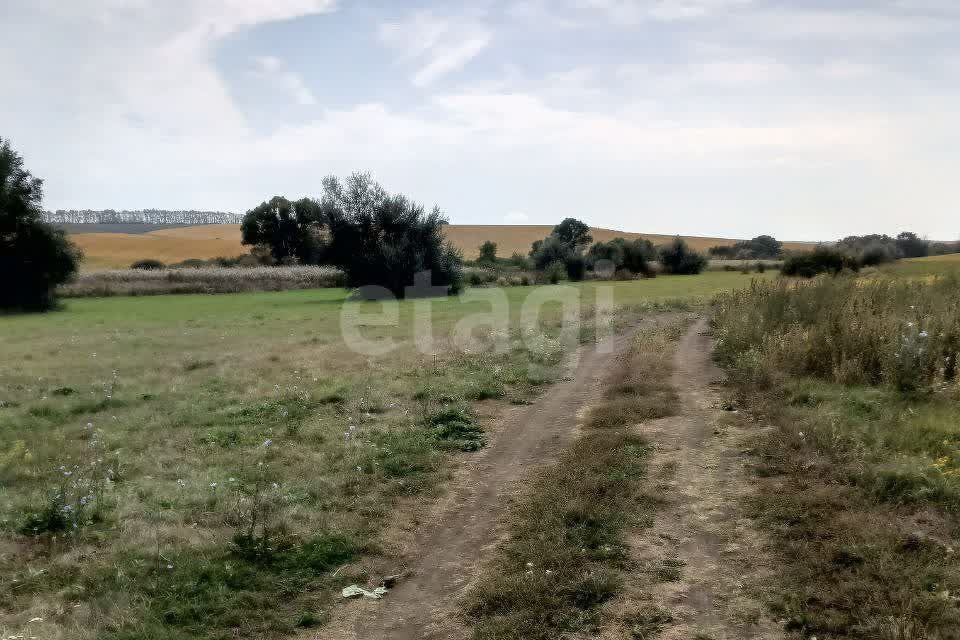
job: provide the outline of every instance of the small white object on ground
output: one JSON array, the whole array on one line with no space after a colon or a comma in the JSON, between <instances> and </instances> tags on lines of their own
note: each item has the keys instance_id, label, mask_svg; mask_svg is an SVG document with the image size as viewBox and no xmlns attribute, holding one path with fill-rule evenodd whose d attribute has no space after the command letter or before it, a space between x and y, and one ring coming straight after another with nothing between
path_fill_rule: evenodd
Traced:
<instances>
[{"instance_id":1,"label":"small white object on ground","mask_svg":"<svg viewBox=\"0 0 960 640\"><path fill-rule=\"evenodd\" d=\"M342 590L342 596L345 598L350 598L363 597L376 600L382 599L383 596L387 593L388 589L384 587L378 587L371 591L362 588L357 585L350 585Z\"/></svg>"}]
</instances>

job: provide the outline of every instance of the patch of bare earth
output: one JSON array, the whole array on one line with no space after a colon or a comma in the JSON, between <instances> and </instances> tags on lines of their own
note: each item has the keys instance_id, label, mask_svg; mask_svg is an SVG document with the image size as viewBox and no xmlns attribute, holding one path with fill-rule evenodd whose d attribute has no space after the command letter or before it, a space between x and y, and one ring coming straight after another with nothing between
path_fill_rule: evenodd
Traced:
<instances>
[{"instance_id":1,"label":"patch of bare earth","mask_svg":"<svg viewBox=\"0 0 960 640\"><path fill-rule=\"evenodd\" d=\"M755 586L764 583L772 568L761 551L762 541L752 522L739 511L745 497L755 490L745 469L747 432L744 422L723 409L717 387L724 374L711 362L712 340L705 332L707 323L703 319L693 325L678 345L674 360L673 381L680 399L676 416L646 422L635 427L655 448L649 464L650 482L658 484L659 493L666 501L657 514L655 525L636 534L630 544L637 571L627 582L627 589L611 606L603 638L662 639L770 639L783 637L782 626L767 618Z\"/></svg>"},{"instance_id":2,"label":"patch of bare earth","mask_svg":"<svg viewBox=\"0 0 960 640\"><path fill-rule=\"evenodd\" d=\"M533 405L505 408L493 419L489 445L464 464L455 474L444 497L428 511L409 511L385 538L396 540L385 557L372 559L366 569L371 576L401 574L405 577L381 601L357 600L337 609L329 626L304 637L328 640L408 640L465 638L470 634L458 618L457 603L504 535L505 517L529 474L552 461L575 437L584 409L603 396L603 382L618 354L629 344L625 336L601 345L589 345L580 349L568 376L548 389Z\"/></svg>"}]
</instances>

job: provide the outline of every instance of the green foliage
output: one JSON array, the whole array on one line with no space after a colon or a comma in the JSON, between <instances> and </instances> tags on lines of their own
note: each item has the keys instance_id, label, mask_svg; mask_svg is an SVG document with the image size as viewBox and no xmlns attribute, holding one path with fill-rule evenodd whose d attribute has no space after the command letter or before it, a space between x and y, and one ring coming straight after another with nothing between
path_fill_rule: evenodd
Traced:
<instances>
[{"instance_id":1,"label":"green foliage","mask_svg":"<svg viewBox=\"0 0 960 640\"><path fill-rule=\"evenodd\" d=\"M900 256L907 258L923 257L929 255L930 251L930 242L920 238L915 234L911 232L901 232L896 239L896 245Z\"/></svg>"},{"instance_id":2,"label":"green foliage","mask_svg":"<svg viewBox=\"0 0 960 640\"><path fill-rule=\"evenodd\" d=\"M781 270L784 275L795 277L811 278L824 273L836 275L846 270L859 271L860 267L859 261L841 250L821 245L816 248L812 252L795 255L790 257L785 261Z\"/></svg>"},{"instance_id":3,"label":"green foliage","mask_svg":"<svg viewBox=\"0 0 960 640\"><path fill-rule=\"evenodd\" d=\"M925 283L880 279L863 282L852 278L831 278L819 280L807 286L795 287L785 282L773 283L753 282L750 288L719 296L714 306L714 322L718 338L717 355L725 364L756 372L759 368L780 369L800 375L811 375L845 384L885 384L905 392L916 392L931 388L935 383L955 381L960 339L960 280L951 277Z\"/></svg>"},{"instance_id":4,"label":"green foliage","mask_svg":"<svg viewBox=\"0 0 960 640\"><path fill-rule=\"evenodd\" d=\"M566 218L552 229L551 235L556 237L564 244L573 247L583 247L590 244L593 238L590 234L590 227L581 221L573 218Z\"/></svg>"},{"instance_id":5,"label":"green foliage","mask_svg":"<svg viewBox=\"0 0 960 640\"><path fill-rule=\"evenodd\" d=\"M670 244L659 248L659 260L663 271L668 274L683 275L698 274L706 268L708 260L701 254L691 249L681 237L677 236Z\"/></svg>"},{"instance_id":6,"label":"green foliage","mask_svg":"<svg viewBox=\"0 0 960 640\"><path fill-rule=\"evenodd\" d=\"M446 407L431 414L427 419L427 424L436 439L442 443L444 447L458 449L462 451L475 451L485 446L486 438L482 429L475 421L470 411L462 407Z\"/></svg>"},{"instance_id":7,"label":"green foliage","mask_svg":"<svg viewBox=\"0 0 960 640\"><path fill-rule=\"evenodd\" d=\"M325 222L318 202L307 198L292 202L281 196L275 196L270 201L262 203L245 214L241 226L243 244L262 248L269 251L274 261L281 264L323 264L326 260Z\"/></svg>"},{"instance_id":8,"label":"green foliage","mask_svg":"<svg viewBox=\"0 0 960 640\"><path fill-rule=\"evenodd\" d=\"M601 261L607 261L614 272L624 270L634 274L638 274L648 276L654 274L649 265L649 261L656 259L656 251L652 243L645 239L637 239L630 241L623 238L615 238L606 243L600 242L593 244L587 253L587 264L592 269L597 269Z\"/></svg>"},{"instance_id":9,"label":"green foliage","mask_svg":"<svg viewBox=\"0 0 960 640\"><path fill-rule=\"evenodd\" d=\"M738 241L732 245L711 247L708 252L711 256L721 259L740 259L744 260L761 259L775 259L781 257L783 251L781 242L768 235L761 235L750 240Z\"/></svg>"},{"instance_id":10,"label":"green foliage","mask_svg":"<svg viewBox=\"0 0 960 640\"><path fill-rule=\"evenodd\" d=\"M24 168L22 157L12 149L8 141L0 138L0 310L48 310L56 305L55 287L65 282L76 273L81 255L78 249L68 241L64 232L42 221L42 180L34 177Z\"/></svg>"},{"instance_id":11,"label":"green foliage","mask_svg":"<svg viewBox=\"0 0 960 640\"><path fill-rule=\"evenodd\" d=\"M497 261L497 243L487 240L479 247L479 256L476 262L487 265L494 265Z\"/></svg>"},{"instance_id":12,"label":"green foliage","mask_svg":"<svg viewBox=\"0 0 960 640\"><path fill-rule=\"evenodd\" d=\"M324 194L321 205L331 231L330 255L333 262L344 270L350 287L376 287L385 289L400 299L409 293L415 296L450 294L461 291L463 282L462 258L459 253L444 237L443 228L448 222L437 207L428 213L423 206L399 194L391 195L368 174L355 173L343 182L332 176L324 179ZM428 282L415 282L416 274L427 274ZM372 288L359 292L366 297L377 297Z\"/></svg>"}]
</instances>

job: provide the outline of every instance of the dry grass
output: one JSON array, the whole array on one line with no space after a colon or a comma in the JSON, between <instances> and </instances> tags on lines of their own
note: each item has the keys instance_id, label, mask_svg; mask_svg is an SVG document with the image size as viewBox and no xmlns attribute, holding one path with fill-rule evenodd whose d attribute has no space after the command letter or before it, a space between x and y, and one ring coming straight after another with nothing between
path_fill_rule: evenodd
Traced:
<instances>
[{"instance_id":1,"label":"dry grass","mask_svg":"<svg viewBox=\"0 0 960 640\"><path fill-rule=\"evenodd\" d=\"M178 262L190 258L206 259L223 256L235 256L247 253L249 248L242 245L239 225L207 225L160 230L143 234L93 233L71 234L70 238L82 248L86 256L82 267L86 270L124 268L138 259L156 259L166 263ZM498 254L503 258L515 253L527 254L533 241L545 238L553 227L545 225L449 225L446 229L447 236L463 253L466 258L473 259L479 255L479 247L486 239L498 243ZM596 228L591 230L595 241L608 241L616 237L631 239L646 238L657 244L669 242L673 236L637 233ZM736 240L732 239L685 236L692 248L702 252L715 245L732 245ZM784 248L788 250L810 250L815 244L786 242Z\"/></svg>"},{"instance_id":2,"label":"dry grass","mask_svg":"<svg viewBox=\"0 0 960 640\"><path fill-rule=\"evenodd\" d=\"M82 273L72 282L60 287L59 294L63 297L102 297L122 295L151 295L197 293L234 293L252 291L275 291L318 288L341 287L345 284L342 272L334 268L310 266L288 267L222 268L217 267L151 270L128 269Z\"/></svg>"},{"instance_id":3,"label":"dry grass","mask_svg":"<svg viewBox=\"0 0 960 640\"><path fill-rule=\"evenodd\" d=\"M724 297L713 316L723 361L730 364L734 389L756 417L777 426L759 433L755 449L755 469L760 491L747 507L768 533L781 566L769 589L773 612L802 637L922 640L957 638L960 627L960 561L954 552L960 538L960 390L950 368L956 355L957 281L948 279L931 283L832 279L793 289L756 286L749 292Z\"/></svg>"}]
</instances>

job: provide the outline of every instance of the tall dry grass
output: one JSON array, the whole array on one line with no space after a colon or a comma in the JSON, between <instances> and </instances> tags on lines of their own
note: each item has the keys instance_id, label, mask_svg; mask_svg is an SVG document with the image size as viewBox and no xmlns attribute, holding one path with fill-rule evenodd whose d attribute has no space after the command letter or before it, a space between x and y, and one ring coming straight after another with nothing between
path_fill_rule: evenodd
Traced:
<instances>
[{"instance_id":1,"label":"tall dry grass","mask_svg":"<svg viewBox=\"0 0 960 640\"><path fill-rule=\"evenodd\" d=\"M227 268L218 267L153 270L142 270L132 269L82 273L76 280L61 287L58 292L62 297L92 297L153 295L197 293L229 293L255 291L273 291L344 286L344 277L340 270L328 267L310 266L287 266L281 267Z\"/></svg>"},{"instance_id":2,"label":"tall dry grass","mask_svg":"<svg viewBox=\"0 0 960 640\"><path fill-rule=\"evenodd\" d=\"M713 324L718 341L717 355L722 363L760 383L773 372L808 375L844 384L885 384L903 391L918 391L956 382L958 352L960 348L960 279L952 275L926 282L914 282L885 278L864 281L851 277L824 278L802 287L783 281L774 282L754 281L751 287L719 296L714 305Z\"/></svg>"}]
</instances>

